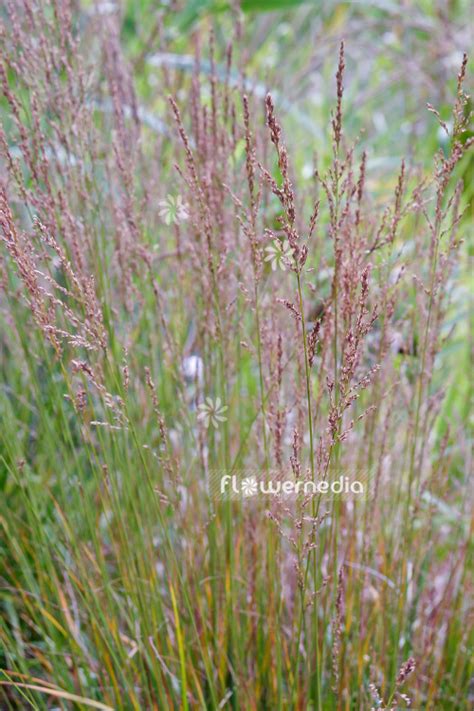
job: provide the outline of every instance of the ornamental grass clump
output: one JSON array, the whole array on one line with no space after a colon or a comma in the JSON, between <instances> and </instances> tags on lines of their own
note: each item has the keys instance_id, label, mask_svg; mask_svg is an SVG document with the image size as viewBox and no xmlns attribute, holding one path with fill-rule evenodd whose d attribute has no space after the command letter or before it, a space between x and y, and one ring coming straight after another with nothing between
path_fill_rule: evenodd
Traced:
<instances>
[{"instance_id":1,"label":"ornamental grass clump","mask_svg":"<svg viewBox=\"0 0 474 711\"><path fill-rule=\"evenodd\" d=\"M154 116L140 81L143 62L131 62L124 47L118 14L90 12L86 30L79 23L75 3L38 0L6 3L2 20L0 164L1 469L2 590L0 697L5 708L193 709L271 709L469 708L472 639L468 618L471 593L468 466L471 454L462 412L453 405L457 384L449 373L449 348L457 348L456 291L463 278L466 199L461 170L470 148L467 56L463 57L450 121L430 104L427 110L448 135L445 149L434 156L431 174L407 157L381 189L368 144L345 130L345 74L351 67L342 42L335 58L334 109L310 179L300 179L292 155L297 153L272 86L262 97L249 80L239 33L224 49L213 34L196 33L190 76L165 65L153 69L161 121ZM335 494L331 482L359 479L364 495Z\"/></svg>"}]
</instances>

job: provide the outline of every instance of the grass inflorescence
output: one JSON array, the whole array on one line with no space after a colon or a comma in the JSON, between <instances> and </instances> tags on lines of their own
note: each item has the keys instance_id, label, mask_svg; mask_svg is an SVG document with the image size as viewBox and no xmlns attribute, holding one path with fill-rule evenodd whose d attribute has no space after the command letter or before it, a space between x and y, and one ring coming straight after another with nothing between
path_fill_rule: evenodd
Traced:
<instances>
[{"instance_id":1,"label":"grass inflorescence","mask_svg":"<svg viewBox=\"0 0 474 711\"><path fill-rule=\"evenodd\" d=\"M468 709L472 699L472 634L468 622L472 596L469 468L471 453L465 421L469 402L449 368L451 348L463 358L464 325L455 318L465 270L466 197L462 178L471 145L465 55L459 71L450 120L427 107L447 136L444 149L433 155L431 172L407 157L382 190L359 137L345 133L345 72L350 69L343 42L335 56L334 107L311 177L301 181L292 159L292 142L271 90L263 97L251 88L237 38L223 50L213 35L195 33L192 71L185 81L165 65L157 72L163 123L155 124L144 110L138 82L144 61L130 62L115 14L97 15L84 33L70 3L23 0L8 4L2 22L0 164L1 472L2 596L0 697L3 708L195 709ZM339 476L364 476L366 496L310 495L305 482L329 482ZM254 479L301 482L296 495L255 496ZM245 496L220 496L215 472L227 475L229 490L247 469Z\"/></svg>"}]
</instances>

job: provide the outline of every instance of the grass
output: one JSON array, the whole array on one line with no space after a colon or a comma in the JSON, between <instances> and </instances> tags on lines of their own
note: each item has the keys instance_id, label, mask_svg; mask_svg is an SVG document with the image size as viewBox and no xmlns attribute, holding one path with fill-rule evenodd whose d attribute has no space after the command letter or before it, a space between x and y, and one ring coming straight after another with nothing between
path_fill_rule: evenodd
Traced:
<instances>
[{"instance_id":1,"label":"grass","mask_svg":"<svg viewBox=\"0 0 474 711\"><path fill-rule=\"evenodd\" d=\"M332 53L331 114L324 103L317 125L317 156L312 134L302 136L299 109L269 95L264 99L243 80L262 70L247 50L269 20L259 14L254 33L238 27L231 53L222 35L237 19L230 11L214 18L214 35L186 7L178 18L165 12L148 39L130 29L137 20L91 10L28 0L10 8L3 19L0 212L1 255L0 522L2 533L0 696L4 708L194 709L468 709L472 703L472 531L470 475L468 283L471 153L470 111L465 56L449 85L450 113L430 96L436 113L417 107L428 135L423 155L379 167L352 110L356 87L349 40ZM299 495L220 496L222 474L244 480L300 482ZM306 496L303 483L331 482L341 475L363 479L366 496ZM180 21L193 24L186 37L193 58L186 72L169 64L176 40L166 27ZM166 59L151 77L148 61L157 32ZM286 20L318 22L303 6ZM277 98L291 79L283 71L275 80ZM286 50L282 32L275 34L278 54ZM406 92L416 99L420 74ZM426 55L420 50L419 72L425 71Z\"/></svg>"}]
</instances>

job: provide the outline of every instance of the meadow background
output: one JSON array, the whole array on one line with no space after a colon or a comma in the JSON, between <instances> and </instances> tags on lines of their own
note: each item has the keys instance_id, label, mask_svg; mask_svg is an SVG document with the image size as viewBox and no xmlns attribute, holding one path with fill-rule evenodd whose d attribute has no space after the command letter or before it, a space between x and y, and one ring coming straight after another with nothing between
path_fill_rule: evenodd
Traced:
<instances>
[{"instance_id":1,"label":"meadow background","mask_svg":"<svg viewBox=\"0 0 474 711\"><path fill-rule=\"evenodd\" d=\"M0 527L1 533L0 702L2 709L358 709L470 709L474 705L472 595L472 255L473 162L469 63L464 55L473 41L468 1L299 2L295 0L85 2L78 0L5 0L0 7L0 422ZM370 473L370 495L364 498L251 497L225 501L216 496L214 472L251 472L269 477L319 481L341 471Z\"/></svg>"}]
</instances>

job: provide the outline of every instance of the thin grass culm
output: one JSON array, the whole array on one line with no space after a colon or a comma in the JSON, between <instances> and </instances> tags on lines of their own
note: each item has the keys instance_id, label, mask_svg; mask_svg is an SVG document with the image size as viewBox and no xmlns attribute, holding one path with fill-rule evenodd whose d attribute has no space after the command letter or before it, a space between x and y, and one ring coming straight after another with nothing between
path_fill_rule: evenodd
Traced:
<instances>
[{"instance_id":1,"label":"thin grass culm","mask_svg":"<svg viewBox=\"0 0 474 711\"><path fill-rule=\"evenodd\" d=\"M415 709L468 711L474 703L472 576L471 330L472 112L462 6L407 16L372 4L243 3L90 3L65 0L6 0L0 14L0 420L0 546L0 705L2 709L88 709L152 711L203 709L354 711Z\"/></svg>"}]
</instances>

